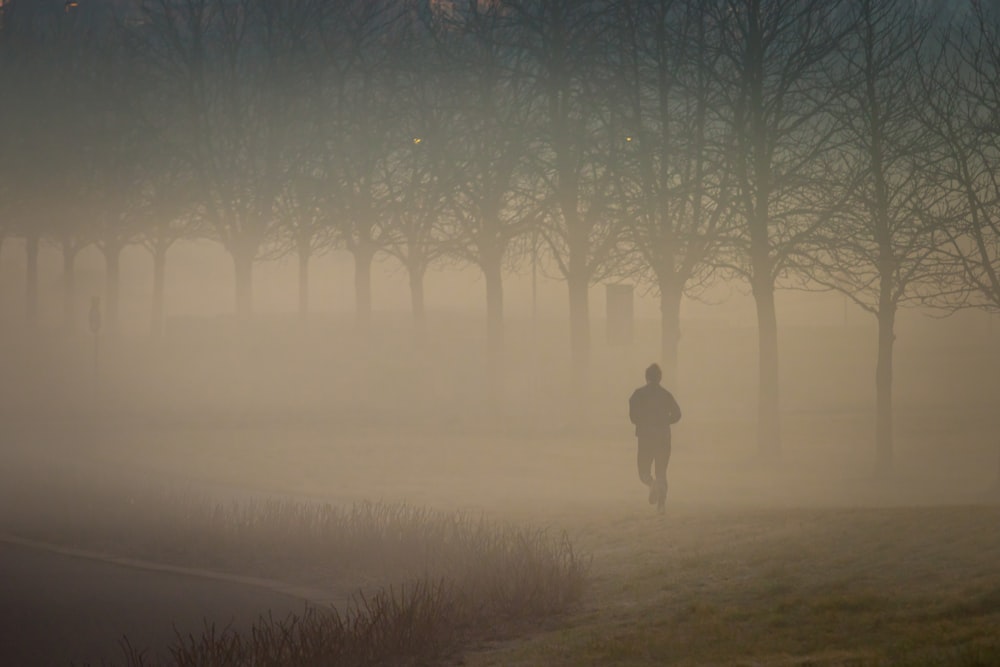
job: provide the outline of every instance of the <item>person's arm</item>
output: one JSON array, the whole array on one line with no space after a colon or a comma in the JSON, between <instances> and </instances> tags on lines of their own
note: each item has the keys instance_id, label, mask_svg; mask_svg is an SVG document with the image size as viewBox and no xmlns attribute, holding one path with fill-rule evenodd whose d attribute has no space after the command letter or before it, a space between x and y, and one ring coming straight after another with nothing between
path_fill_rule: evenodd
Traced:
<instances>
[{"instance_id":1,"label":"person's arm","mask_svg":"<svg viewBox=\"0 0 1000 667\"><path fill-rule=\"evenodd\" d=\"M676 400L673 395L668 392L670 399L671 406L670 407L670 415L669 420L671 424L677 423L681 418L681 410Z\"/></svg>"}]
</instances>

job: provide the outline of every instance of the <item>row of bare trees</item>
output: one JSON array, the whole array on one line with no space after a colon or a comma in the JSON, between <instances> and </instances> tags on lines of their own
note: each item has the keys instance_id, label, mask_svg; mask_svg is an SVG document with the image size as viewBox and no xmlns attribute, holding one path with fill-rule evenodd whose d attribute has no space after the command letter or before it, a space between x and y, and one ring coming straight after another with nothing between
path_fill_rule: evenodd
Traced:
<instances>
[{"instance_id":1,"label":"row of bare trees","mask_svg":"<svg viewBox=\"0 0 1000 667\"><path fill-rule=\"evenodd\" d=\"M118 256L127 244L143 244L154 258L153 331L163 329L167 251L179 238L208 237L220 242L234 261L236 316L251 317L253 263L291 252L300 260L300 312L308 310L308 261L335 246L354 256L357 321L362 332L370 326L372 261L380 252L395 257L407 273L418 340L425 330L423 275L439 262L463 262L482 270L486 292L487 354L498 393L504 356L503 276L534 252L568 285L573 386L586 393L590 355L588 289L600 281L623 279L649 285L661 298L663 363L669 380L675 378L682 298L695 297L714 280L740 278L756 300L759 337L758 448L769 457L780 452L777 288L839 289L878 321L876 436L879 470L889 470L892 454L892 355L897 309L909 303L1000 308L1000 179L1000 15L976 0L940 6L903 0L180 0L122 1L9 0L2 5L3 149L2 231L26 239L28 319L36 318L38 244L54 243L63 251L67 324L74 322L73 261L80 248L96 243L106 258L108 320L117 326Z\"/></svg>"}]
</instances>

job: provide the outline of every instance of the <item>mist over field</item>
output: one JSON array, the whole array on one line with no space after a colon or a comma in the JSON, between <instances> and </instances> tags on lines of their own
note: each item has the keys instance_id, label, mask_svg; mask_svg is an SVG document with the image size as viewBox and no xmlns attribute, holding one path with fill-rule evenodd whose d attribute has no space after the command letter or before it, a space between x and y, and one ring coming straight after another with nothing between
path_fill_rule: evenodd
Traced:
<instances>
[{"instance_id":1,"label":"mist over field","mask_svg":"<svg viewBox=\"0 0 1000 667\"><path fill-rule=\"evenodd\" d=\"M669 577L641 589L665 588L673 604L708 604L715 594L729 596L742 587L724 583L716 594L703 591L708 574L685 564L698 555L715 569L736 556L754 586L820 586L813 599L823 601L825 586L842 586L849 597L875 566L897 572L893 559L951 544L946 554L924 556L925 574L891 584L897 595L940 596L925 575L941 567L974 578L989 569L994 547L970 508L996 503L1000 326L985 313L967 312L941 319L917 310L902 313L895 368L897 444L892 476L874 474L873 319L832 293L781 293L782 455L778 460L761 459L754 437L756 377L752 307L748 295L720 286L718 303L684 302L678 378L669 384L685 413L674 429L667 515L657 517L635 472L635 440L627 415L627 398L660 348L655 303L649 296L636 298L634 343L608 345L602 287L591 290L594 318L593 380L584 414L573 404L560 283L542 278L537 285L537 319L531 318L531 282L512 277L503 397L497 401L486 380L484 312L476 304L481 282L466 273L445 270L428 277L427 337L417 343L397 274L387 262L376 270L372 334L358 336L347 296L335 284L349 279L349 267L332 259L313 268L316 304L303 324L287 296L296 276L288 264L261 265L259 307L249 327L220 314L228 295L219 255L203 248L177 260L195 279L179 274L172 282L164 336L152 340L145 331L143 290L122 299L122 332L98 338L83 330L69 336L54 325L30 336L11 306L3 332L3 520L7 534L85 546L114 552L115 535L173 529L179 510L192 528L201 524L185 503L222 504L272 498L348 507L359 502L383 502L464 512L567 532L596 564L598 599L612 581L663 565ZM282 570L281 559L247 566L267 552L257 547L224 561L231 569L280 577L341 604L369 579L340 574L323 588L309 575ZM144 560L178 559L185 546L166 536L135 550ZM16 284L21 267L10 243L2 258L4 285ZM119 630L154 645L168 638L134 622ZM806 573L785 562L804 549L816 550ZM125 262L124 283L143 276L142 262ZM845 563L822 565L843 547L855 555ZM17 305L19 294L8 289L7 303ZM654 647L667 638L637 640Z\"/></svg>"},{"instance_id":2,"label":"mist over field","mask_svg":"<svg viewBox=\"0 0 1000 667\"><path fill-rule=\"evenodd\" d=\"M260 491L334 499L379 498L503 512L516 504L542 512L631 500L642 495L634 470L634 443L626 399L642 382L642 369L659 358L655 299L637 297L634 342L626 345L608 344L601 286L592 289L594 347L592 379L583 413L574 405L560 283L541 277L533 320L530 279L511 277L509 290L508 346L501 397L491 391L486 363L484 314L478 304L481 281L469 272L443 270L428 277L428 337L416 342L398 273L387 261L377 267L372 333L358 335L348 300L349 265L333 257L313 267L316 305L304 323L294 314L294 269L286 264L261 265L259 308L249 327L212 312L225 309L228 287L221 252L195 248L175 261L185 269L173 280L164 337L154 340L144 333L143 266L126 261L125 284L134 272L139 286L122 302L123 331L117 335L66 334L55 328L29 336L8 311L3 380L7 457L44 460L113 477L160 478L169 483L223 484L245 493ZM896 367L897 474L886 481L873 476L874 319L833 293L781 293L783 453L777 464L760 460L754 441L756 378L753 303L735 286L719 285L717 303L684 302L678 379L667 384L682 406L685 418L675 427L671 503L714 506L955 504L986 498L996 473L997 326L988 313L965 312L946 319L918 309L902 313ZM10 243L4 258L6 286L14 283L20 268Z\"/></svg>"},{"instance_id":3,"label":"mist over field","mask_svg":"<svg viewBox=\"0 0 1000 667\"><path fill-rule=\"evenodd\" d=\"M1000 663L1000 539L1000 13L989 3L960 0L0 0L0 663L209 666L464 665L983 665Z\"/></svg>"}]
</instances>

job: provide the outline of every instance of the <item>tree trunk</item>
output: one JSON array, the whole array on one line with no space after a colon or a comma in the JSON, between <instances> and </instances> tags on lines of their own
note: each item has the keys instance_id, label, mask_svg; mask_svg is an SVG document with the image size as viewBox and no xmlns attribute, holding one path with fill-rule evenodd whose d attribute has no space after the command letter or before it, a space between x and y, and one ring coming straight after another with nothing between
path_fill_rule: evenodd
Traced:
<instances>
[{"instance_id":1,"label":"tree trunk","mask_svg":"<svg viewBox=\"0 0 1000 667\"><path fill-rule=\"evenodd\" d=\"M309 276L310 250L307 246L300 246L298 252L298 314L300 323L304 324L307 322L309 314Z\"/></svg>"},{"instance_id":2,"label":"tree trunk","mask_svg":"<svg viewBox=\"0 0 1000 667\"><path fill-rule=\"evenodd\" d=\"M118 243L103 247L106 265L105 302L106 328L109 334L116 335L119 331L120 281L120 256L122 248Z\"/></svg>"},{"instance_id":3,"label":"tree trunk","mask_svg":"<svg viewBox=\"0 0 1000 667\"><path fill-rule=\"evenodd\" d=\"M371 328L372 301L371 280L371 268L376 248L370 244L361 244L353 252L355 268L356 329L360 334L367 335Z\"/></svg>"},{"instance_id":4,"label":"tree trunk","mask_svg":"<svg viewBox=\"0 0 1000 667\"><path fill-rule=\"evenodd\" d=\"M670 281L660 280L661 341L661 360L664 379L664 385L672 387L676 387L678 383L678 352L680 337L680 308L682 297L681 287Z\"/></svg>"},{"instance_id":5,"label":"tree trunk","mask_svg":"<svg viewBox=\"0 0 1000 667\"><path fill-rule=\"evenodd\" d=\"M580 416L586 415L589 392L590 336L589 307L589 280L578 275L572 275L568 278L571 339L571 366L573 389L577 411Z\"/></svg>"},{"instance_id":6,"label":"tree trunk","mask_svg":"<svg viewBox=\"0 0 1000 667\"><path fill-rule=\"evenodd\" d=\"M165 316L165 279L167 247L158 245L153 249L153 282L151 324L151 336L157 338L163 335Z\"/></svg>"},{"instance_id":7,"label":"tree trunk","mask_svg":"<svg viewBox=\"0 0 1000 667\"><path fill-rule=\"evenodd\" d=\"M62 242L63 265L63 308L64 326L67 332L71 333L75 331L76 327L76 287L75 262L77 250L71 242L66 241Z\"/></svg>"},{"instance_id":8,"label":"tree trunk","mask_svg":"<svg viewBox=\"0 0 1000 667\"><path fill-rule=\"evenodd\" d=\"M878 315L878 343L876 375L876 474L885 475L891 471L893 454L893 426L892 385L895 306L889 298L880 301Z\"/></svg>"},{"instance_id":9,"label":"tree trunk","mask_svg":"<svg viewBox=\"0 0 1000 667\"><path fill-rule=\"evenodd\" d=\"M765 42L762 25L762 2L754 0L747 6L748 22L746 55L743 71L747 86L747 139L750 156L744 156L753 174L743 174L747 205L746 210L750 239L751 286L755 301L758 323L758 359L759 369L757 441L759 453L766 458L777 458L781 451L780 434L778 350L773 270L771 251L769 206L772 186L772 168L768 124L768 106L764 99L765 63Z\"/></svg>"},{"instance_id":10,"label":"tree trunk","mask_svg":"<svg viewBox=\"0 0 1000 667\"><path fill-rule=\"evenodd\" d=\"M253 312L253 263L256 252L245 249L237 248L231 251L234 264L235 290L235 312L237 320L244 325L250 322Z\"/></svg>"},{"instance_id":11,"label":"tree trunk","mask_svg":"<svg viewBox=\"0 0 1000 667\"><path fill-rule=\"evenodd\" d=\"M422 346L426 341L426 320L424 286L424 271L418 267L413 267L408 270L414 331L414 341L418 346Z\"/></svg>"},{"instance_id":12,"label":"tree trunk","mask_svg":"<svg viewBox=\"0 0 1000 667\"><path fill-rule=\"evenodd\" d=\"M486 289L487 331L487 356L489 385L491 401L495 404L502 400L504 383L504 353L505 345L503 287L501 259L497 257L485 257L482 266Z\"/></svg>"},{"instance_id":13,"label":"tree trunk","mask_svg":"<svg viewBox=\"0 0 1000 667\"><path fill-rule=\"evenodd\" d=\"M768 459L779 457L781 450L779 404L779 376L778 337L773 284L766 280L755 280L753 287L758 323L758 355L759 371L757 442L760 455Z\"/></svg>"},{"instance_id":14,"label":"tree trunk","mask_svg":"<svg viewBox=\"0 0 1000 667\"><path fill-rule=\"evenodd\" d=\"M26 291L25 312L27 324L30 330L35 331L38 327L38 270L39 238L37 234L26 237Z\"/></svg>"}]
</instances>

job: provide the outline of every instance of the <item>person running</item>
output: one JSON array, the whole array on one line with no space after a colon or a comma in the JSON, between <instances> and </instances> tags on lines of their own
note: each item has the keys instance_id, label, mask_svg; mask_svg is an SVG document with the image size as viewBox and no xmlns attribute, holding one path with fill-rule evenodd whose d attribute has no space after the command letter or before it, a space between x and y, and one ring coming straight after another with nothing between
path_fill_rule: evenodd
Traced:
<instances>
[{"instance_id":1,"label":"person running","mask_svg":"<svg viewBox=\"0 0 1000 667\"><path fill-rule=\"evenodd\" d=\"M638 441L637 463L640 480L649 487L648 503L657 505L660 512L664 512L667 489L666 471L671 452L671 425L678 422L681 417L681 410L673 395L661 385L662 371L654 362L645 371L646 384L633 392L629 400L629 415L631 423L636 427L635 433ZM651 472L651 466L655 472L655 479Z\"/></svg>"}]
</instances>

